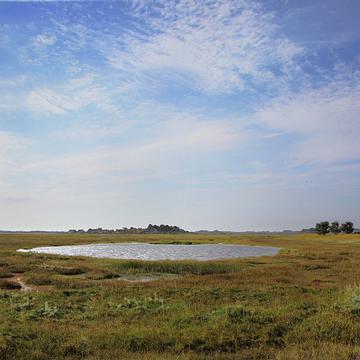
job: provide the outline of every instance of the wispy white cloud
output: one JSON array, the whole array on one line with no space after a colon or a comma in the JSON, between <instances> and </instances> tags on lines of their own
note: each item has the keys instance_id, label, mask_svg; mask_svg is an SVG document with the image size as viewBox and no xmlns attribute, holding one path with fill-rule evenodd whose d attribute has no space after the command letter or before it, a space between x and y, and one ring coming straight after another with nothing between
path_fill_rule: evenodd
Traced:
<instances>
[{"instance_id":1,"label":"wispy white cloud","mask_svg":"<svg viewBox=\"0 0 360 360\"><path fill-rule=\"evenodd\" d=\"M27 90L27 86L30 79L28 75L23 74L11 77L10 76L4 77L0 77L0 99L1 97L0 106L0 112L7 113L11 113L19 111L24 109L23 97Z\"/></svg>"},{"instance_id":2,"label":"wispy white cloud","mask_svg":"<svg viewBox=\"0 0 360 360\"><path fill-rule=\"evenodd\" d=\"M23 85L27 81L29 77L27 75L23 74L18 76L13 77L9 77L3 78L5 77L0 77L0 88L4 87L5 88L12 88L17 87Z\"/></svg>"},{"instance_id":3,"label":"wispy white cloud","mask_svg":"<svg viewBox=\"0 0 360 360\"><path fill-rule=\"evenodd\" d=\"M24 153L29 146L31 141L23 136L10 132L4 131L0 131L0 185L7 183L11 177L18 172L20 163L23 163L21 158L24 158Z\"/></svg>"},{"instance_id":4,"label":"wispy white cloud","mask_svg":"<svg viewBox=\"0 0 360 360\"><path fill-rule=\"evenodd\" d=\"M50 46L55 44L56 40L56 39L53 35L45 34L38 34L33 40L33 44L36 46Z\"/></svg>"},{"instance_id":5,"label":"wispy white cloud","mask_svg":"<svg viewBox=\"0 0 360 360\"><path fill-rule=\"evenodd\" d=\"M185 156L231 150L242 145L247 135L237 132L235 128L229 124L217 121L212 121L196 118L189 114L183 113L180 121L177 117L181 114L174 114L173 119L168 119L167 124L158 124L151 129L147 130L144 138L135 140L125 145L107 145L95 147L75 154L63 155L56 157L52 156L50 159L36 160L26 166L24 170L29 171L44 171L57 177L61 175L73 179L80 179L115 174L120 178L125 175L129 180L129 174L138 177L140 173L153 173L155 167L157 176L161 178L163 171L170 168L175 169L179 164L178 160Z\"/></svg>"},{"instance_id":6,"label":"wispy white cloud","mask_svg":"<svg viewBox=\"0 0 360 360\"><path fill-rule=\"evenodd\" d=\"M286 131L300 139L294 142L292 157L298 161L313 162L330 162L360 159L360 144L358 137L360 126L358 115L360 111L360 79L355 72L352 79L336 80L316 89L305 88L298 93L286 93L283 97L275 99L272 103L266 105L252 117L252 121L265 124L271 128Z\"/></svg>"},{"instance_id":7,"label":"wispy white cloud","mask_svg":"<svg viewBox=\"0 0 360 360\"><path fill-rule=\"evenodd\" d=\"M89 105L94 105L104 111L116 111L116 109L112 103L112 96L105 88L94 81L94 77L90 75L87 75L79 78L72 78L70 79L62 85L55 86L51 88L46 87L36 88L29 93L26 99L27 105L32 112L53 115L63 115L73 111L79 110Z\"/></svg>"},{"instance_id":8,"label":"wispy white cloud","mask_svg":"<svg viewBox=\"0 0 360 360\"><path fill-rule=\"evenodd\" d=\"M8 154L15 151L23 148L27 143L27 141L23 138L13 133L4 131L0 131L0 158L4 158L6 154Z\"/></svg>"},{"instance_id":9,"label":"wispy white cloud","mask_svg":"<svg viewBox=\"0 0 360 360\"><path fill-rule=\"evenodd\" d=\"M265 86L272 89L287 86L287 81L300 81L302 74L299 65L299 61L304 53L304 49L283 35L275 20L275 15L265 11L260 2L211 0L202 1L180 0L181 1L134 2L130 11L125 5L122 10L133 20L131 28L119 27L119 23L107 22L100 28L81 22L74 23L55 21L51 35L42 33L34 37L33 43L40 44L40 48L52 45L57 41L61 45L45 52L38 49L34 60L33 47L25 47L23 56L30 63L43 61L47 66L53 66L52 62L67 64L68 69L86 69L86 62L79 62L77 55L80 50L94 51L106 60L123 85L133 85L139 89L177 85L184 85L206 93L225 93L240 90L255 93L257 86Z\"/></svg>"},{"instance_id":10,"label":"wispy white cloud","mask_svg":"<svg viewBox=\"0 0 360 360\"><path fill-rule=\"evenodd\" d=\"M183 0L175 2L171 1L159 2L157 7L152 8L150 17L146 4L136 2L135 7L137 15L145 22L145 28L138 32L133 31L123 35L121 44L112 43L111 47L103 44L103 51L110 64L115 68L123 71L141 73L159 78L172 80L177 79L205 92L225 92L265 83L270 85L278 73L288 73L290 67L295 71L293 63L302 53L302 48L279 34L272 15L264 11L259 3L243 1L199 1Z\"/></svg>"}]
</instances>

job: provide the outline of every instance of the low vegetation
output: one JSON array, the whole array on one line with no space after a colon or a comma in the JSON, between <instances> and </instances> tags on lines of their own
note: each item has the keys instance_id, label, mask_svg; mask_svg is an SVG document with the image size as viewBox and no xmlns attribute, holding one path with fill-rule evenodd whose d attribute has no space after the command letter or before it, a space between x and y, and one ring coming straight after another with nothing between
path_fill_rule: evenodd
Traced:
<instances>
[{"instance_id":1,"label":"low vegetation","mask_svg":"<svg viewBox=\"0 0 360 360\"><path fill-rule=\"evenodd\" d=\"M314 234L215 235L180 234L0 234L0 359L220 359L360 359L360 235L354 234L329 235L325 237ZM162 243L229 243L274 246L282 249L277 256L223 261L196 262L192 261L164 261L148 262L47 255L15 252L19 248L29 248L39 246L127 241ZM154 281L126 281L125 278L140 279L144 276L153 276ZM16 280L20 278L32 291L20 291L21 284Z\"/></svg>"},{"instance_id":2,"label":"low vegetation","mask_svg":"<svg viewBox=\"0 0 360 360\"><path fill-rule=\"evenodd\" d=\"M166 234L172 234L185 233L188 232L182 229L177 226L161 224L162 225L155 225L149 224L147 228L137 228L133 227L127 228L125 227L121 229L111 229L95 228L91 228L86 231L82 229L77 230L75 229L69 230L69 233L74 234L78 233L79 234L86 234L84 233L93 234L147 234L151 233Z\"/></svg>"}]
</instances>

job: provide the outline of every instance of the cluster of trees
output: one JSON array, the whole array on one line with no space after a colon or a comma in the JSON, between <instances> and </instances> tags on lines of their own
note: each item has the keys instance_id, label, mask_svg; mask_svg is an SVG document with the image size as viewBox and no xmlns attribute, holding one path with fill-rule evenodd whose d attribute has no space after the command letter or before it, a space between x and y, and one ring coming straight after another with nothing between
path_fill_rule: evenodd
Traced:
<instances>
[{"instance_id":1,"label":"cluster of trees","mask_svg":"<svg viewBox=\"0 0 360 360\"><path fill-rule=\"evenodd\" d=\"M185 231L177 226L165 225L163 224L159 225L155 225L149 224L145 232L152 233L184 233Z\"/></svg>"},{"instance_id":2,"label":"cluster of trees","mask_svg":"<svg viewBox=\"0 0 360 360\"><path fill-rule=\"evenodd\" d=\"M79 233L100 234L111 234L120 233L124 234L132 233L136 234L153 233L185 233L186 231L182 229L177 226L165 225L163 224L159 225L155 225L149 224L147 228L138 228L132 227L128 228L124 227L121 229L109 229L97 228L93 229L91 228L86 231L82 229L78 230L69 230L69 233Z\"/></svg>"},{"instance_id":3,"label":"cluster of trees","mask_svg":"<svg viewBox=\"0 0 360 360\"><path fill-rule=\"evenodd\" d=\"M321 235L325 235L330 232L334 234L337 234L341 232L348 234L350 234L354 232L354 228L353 223L349 221L345 222L340 225L338 221L333 221L331 224L327 221L322 221L324 222L317 223L315 227L316 232Z\"/></svg>"},{"instance_id":4,"label":"cluster of trees","mask_svg":"<svg viewBox=\"0 0 360 360\"><path fill-rule=\"evenodd\" d=\"M89 228L88 230L79 229L79 230L74 229L67 231L70 233L74 233L72 234L78 233L82 233L82 234L86 233L91 234L110 234L120 232L122 231L118 229L114 230L114 229L93 228Z\"/></svg>"}]
</instances>

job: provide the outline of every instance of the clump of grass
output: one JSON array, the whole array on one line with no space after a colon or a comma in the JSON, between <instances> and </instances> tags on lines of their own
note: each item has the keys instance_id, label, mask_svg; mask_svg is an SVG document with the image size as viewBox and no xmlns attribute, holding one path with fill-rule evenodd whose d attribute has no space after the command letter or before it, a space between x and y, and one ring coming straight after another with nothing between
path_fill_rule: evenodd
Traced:
<instances>
[{"instance_id":1,"label":"clump of grass","mask_svg":"<svg viewBox=\"0 0 360 360\"><path fill-rule=\"evenodd\" d=\"M157 294L155 292L153 295L143 298L138 299L134 298L129 299L125 298L123 302L118 305L116 309L119 310L129 309L134 310L139 313L144 314L148 312L152 312L161 310L165 309L164 303L164 299Z\"/></svg>"},{"instance_id":2,"label":"clump of grass","mask_svg":"<svg viewBox=\"0 0 360 360\"><path fill-rule=\"evenodd\" d=\"M86 277L91 280L101 280L118 278L120 275L116 272L108 270L96 270L98 271L94 271L88 274L87 275Z\"/></svg>"},{"instance_id":3,"label":"clump of grass","mask_svg":"<svg viewBox=\"0 0 360 360\"><path fill-rule=\"evenodd\" d=\"M268 334L267 344L271 346L278 347L282 348L285 344L285 340L284 337L288 331L288 327L286 325L279 323L280 324L276 324L272 327L269 329Z\"/></svg>"},{"instance_id":4,"label":"clump of grass","mask_svg":"<svg viewBox=\"0 0 360 360\"><path fill-rule=\"evenodd\" d=\"M11 271L13 273L24 273L31 270L33 268L30 265L26 264L17 264L9 266L9 271Z\"/></svg>"},{"instance_id":5,"label":"clump of grass","mask_svg":"<svg viewBox=\"0 0 360 360\"><path fill-rule=\"evenodd\" d=\"M160 242L151 242L149 243L157 245L159 244L163 244L178 245L191 245L202 244L198 242L188 241L180 241L176 240L174 241L164 242L158 243Z\"/></svg>"},{"instance_id":6,"label":"clump of grass","mask_svg":"<svg viewBox=\"0 0 360 360\"><path fill-rule=\"evenodd\" d=\"M9 290L18 290L22 288L22 286L18 283L14 281L8 280L0 279L0 289Z\"/></svg>"},{"instance_id":7,"label":"clump of grass","mask_svg":"<svg viewBox=\"0 0 360 360\"><path fill-rule=\"evenodd\" d=\"M325 265L319 264L309 264L311 265L307 265L303 268L305 268L305 270L310 271L326 269L329 269L330 267Z\"/></svg>"},{"instance_id":8,"label":"clump of grass","mask_svg":"<svg viewBox=\"0 0 360 360\"><path fill-rule=\"evenodd\" d=\"M118 272L125 272L158 273L166 273L182 275L187 274L203 275L216 274L231 273L239 271L241 269L240 265L232 263L204 261L205 262L183 261L144 261L131 260L117 263L112 267Z\"/></svg>"},{"instance_id":9,"label":"clump of grass","mask_svg":"<svg viewBox=\"0 0 360 360\"><path fill-rule=\"evenodd\" d=\"M351 286L349 287L348 287L343 291L339 297L338 301L335 305L336 310L344 311L356 317L360 317L360 286Z\"/></svg>"},{"instance_id":10,"label":"clump of grass","mask_svg":"<svg viewBox=\"0 0 360 360\"><path fill-rule=\"evenodd\" d=\"M59 309L56 305L52 305L48 302L46 301L43 306L35 310L34 310L30 313L30 317L32 320L36 320L40 318L59 318L61 314L60 313Z\"/></svg>"},{"instance_id":11,"label":"clump of grass","mask_svg":"<svg viewBox=\"0 0 360 360\"><path fill-rule=\"evenodd\" d=\"M95 291L76 290L65 290L67 291L63 291L62 293L64 297L73 297L81 299L87 299L95 294Z\"/></svg>"},{"instance_id":12,"label":"clump of grass","mask_svg":"<svg viewBox=\"0 0 360 360\"><path fill-rule=\"evenodd\" d=\"M229 307L227 310L227 315L230 321L235 323L239 322L243 322L247 320L251 315L251 312L240 306L238 307Z\"/></svg>"},{"instance_id":13,"label":"clump of grass","mask_svg":"<svg viewBox=\"0 0 360 360\"><path fill-rule=\"evenodd\" d=\"M124 334L119 345L126 350L139 355L148 351L155 351L161 353L170 349L173 349L176 343L176 339L172 336L160 330L155 329L151 332L146 329L137 329L139 330L129 332Z\"/></svg>"},{"instance_id":14,"label":"clump of grass","mask_svg":"<svg viewBox=\"0 0 360 360\"><path fill-rule=\"evenodd\" d=\"M46 274L31 274L31 275L27 277L27 282L34 285L41 286L51 285L53 284L53 280L52 277Z\"/></svg>"},{"instance_id":15,"label":"clump of grass","mask_svg":"<svg viewBox=\"0 0 360 360\"><path fill-rule=\"evenodd\" d=\"M83 268L79 267L55 267L53 271L61 275L78 275L87 272L87 270Z\"/></svg>"},{"instance_id":16,"label":"clump of grass","mask_svg":"<svg viewBox=\"0 0 360 360\"><path fill-rule=\"evenodd\" d=\"M53 278L52 285L59 289L75 289L79 290L80 289L84 289L88 288L92 286L92 282L90 280L86 279L73 278L67 277L65 278L63 277L58 276Z\"/></svg>"},{"instance_id":17,"label":"clump of grass","mask_svg":"<svg viewBox=\"0 0 360 360\"><path fill-rule=\"evenodd\" d=\"M0 278L10 278L14 275L10 272L4 271L0 271Z\"/></svg>"},{"instance_id":18,"label":"clump of grass","mask_svg":"<svg viewBox=\"0 0 360 360\"><path fill-rule=\"evenodd\" d=\"M61 349L60 352L64 357L77 358L82 358L86 357L89 353L89 346L88 341L85 340L87 339L80 338L76 337L78 338L71 339L71 341L65 342L65 343L61 345Z\"/></svg>"},{"instance_id":19,"label":"clump of grass","mask_svg":"<svg viewBox=\"0 0 360 360\"><path fill-rule=\"evenodd\" d=\"M260 324L262 325L274 323L275 319L275 315L270 312L249 309L241 305L236 306L229 306L225 308L225 312L227 320L231 323L237 324L244 323Z\"/></svg>"}]
</instances>

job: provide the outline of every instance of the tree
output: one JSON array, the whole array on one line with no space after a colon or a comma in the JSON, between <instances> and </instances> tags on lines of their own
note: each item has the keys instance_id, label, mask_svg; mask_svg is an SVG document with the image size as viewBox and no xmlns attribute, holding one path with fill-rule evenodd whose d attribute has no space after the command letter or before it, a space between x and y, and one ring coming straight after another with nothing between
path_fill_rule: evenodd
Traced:
<instances>
[{"instance_id":1,"label":"tree","mask_svg":"<svg viewBox=\"0 0 360 360\"><path fill-rule=\"evenodd\" d=\"M334 233L332 234L337 234L341 232L340 228L339 223L338 221L333 221L330 226L329 228L330 232Z\"/></svg>"},{"instance_id":2,"label":"tree","mask_svg":"<svg viewBox=\"0 0 360 360\"><path fill-rule=\"evenodd\" d=\"M327 235L325 234L329 233L329 222L327 221L322 221L324 222L317 223L315 228L317 233L321 235Z\"/></svg>"},{"instance_id":3,"label":"tree","mask_svg":"<svg viewBox=\"0 0 360 360\"><path fill-rule=\"evenodd\" d=\"M342 223L340 228L342 232L346 233L347 234L351 234L354 230L353 223L349 221L348 221L344 223Z\"/></svg>"}]
</instances>

